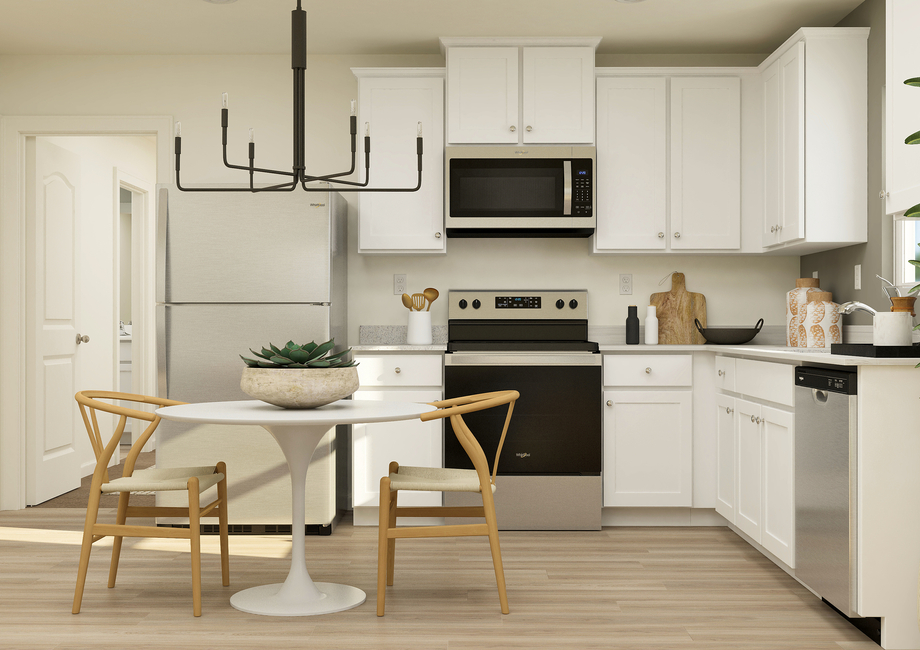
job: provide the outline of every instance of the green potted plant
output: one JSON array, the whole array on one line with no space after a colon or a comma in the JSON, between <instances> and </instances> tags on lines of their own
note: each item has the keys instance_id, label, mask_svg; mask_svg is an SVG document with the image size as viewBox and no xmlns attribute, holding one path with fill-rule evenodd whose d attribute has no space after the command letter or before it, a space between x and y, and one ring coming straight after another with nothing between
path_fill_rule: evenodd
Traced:
<instances>
[{"instance_id":1,"label":"green potted plant","mask_svg":"<svg viewBox=\"0 0 920 650\"><path fill-rule=\"evenodd\" d=\"M351 348L331 355L335 345L333 338L326 342L319 344L312 342L300 345L290 341L282 347L271 344L257 352L250 348L255 359L241 356L247 367L242 372L241 388L246 394L256 399L285 408L315 408L352 395L359 387L356 364L349 355Z\"/></svg>"}]
</instances>

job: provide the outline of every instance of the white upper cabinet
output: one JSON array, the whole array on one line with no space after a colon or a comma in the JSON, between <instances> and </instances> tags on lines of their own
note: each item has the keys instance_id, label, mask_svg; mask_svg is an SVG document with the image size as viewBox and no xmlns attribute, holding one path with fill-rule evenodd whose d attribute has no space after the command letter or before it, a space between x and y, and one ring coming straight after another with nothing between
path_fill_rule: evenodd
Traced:
<instances>
[{"instance_id":1,"label":"white upper cabinet","mask_svg":"<svg viewBox=\"0 0 920 650\"><path fill-rule=\"evenodd\" d=\"M515 143L519 142L518 125L518 47L465 47L448 49L448 140L451 144L462 143Z\"/></svg>"},{"instance_id":2,"label":"white upper cabinet","mask_svg":"<svg viewBox=\"0 0 920 650\"><path fill-rule=\"evenodd\" d=\"M905 85L903 81L920 76L920 42L916 35L916 27L920 22L920 3L915 0L886 0L886 160L885 183L887 195L886 212L890 214L902 212L920 202L920 145L905 145L906 137L920 130L920 88Z\"/></svg>"},{"instance_id":3,"label":"white upper cabinet","mask_svg":"<svg viewBox=\"0 0 920 650\"><path fill-rule=\"evenodd\" d=\"M770 251L788 248L791 254L799 255L866 242L867 236L867 28L803 28L798 31L762 64L764 161L762 246Z\"/></svg>"},{"instance_id":4,"label":"white upper cabinet","mask_svg":"<svg viewBox=\"0 0 920 650\"><path fill-rule=\"evenodd\" d=\"M598 250L634 249L665 250L667 243L667 79L663 77L604 77L597 80L597 218L595 245Z\"/></svg>"},{"instance_id":5,"label":"white upper cabinet","mask_svg":"<svg viewBox=\"0 0 920 650\"><path fill-rule=\"evenodd\" d=\"M442 38L441 42L446 51L447 71L447 143L452 144L570 144L594 142L594 51L600 39L530 39L527 43L553 43L549 45L524 44L523 39Z\"/></svg>"},{"instance_id":6,"label":"white upper cabinet","mask_svg":"<svg viewBox=\"0 0 920 650\"><path fill-rule=\"evenodd\" d=\"M671 174L671 239L671 249L738 249L740 245L741 201L741 184L740 79L736 77L673 77L671 81L671 130L670 134Z\"/></svg>"},{"instance_id":7,"label":"white upper cabinet","mask_svg":"<svg viewBox=\"0 0 920 650\"><path fill-rule=\"evenodd\" d=\"M594 143L595 120L594 47L524 47L523 52L522 98L523 122L522 140L524 144L543 143Z\"/></svg>"},{"instance_id":8,"label":"white upper cabinet","mask_svg":"<svg viewBox=\"0 0 920 650\"><path fill-rule=\"evenodd\" d=\"M736 76L672 76L664 74L647 76L600 76L597 80L597 224L594 252L640 251L737 251L741 245L741 79Z\"/></svg>"},{"instance_id":9,"label":"white upper cabinet","mask_svg":"<svg viewBox=\"0 0 920 650\"><path fill-rule=\"evenodd\" d=\"M359 253L444 253L446 239L443 235L443 183L444 141L443 122L444 70L440 68L419 69L405 68L372 69L362 68L352 70L358 80L359 101L358 106L358 169L363 178L364 157L363 136L366 122L370 126L371 144L371 170L369 187L416 187L418 165L416 142L417 124L421 122L423 130L423 174L421 190L414 192L366 192L360 194Z\"/></svg>"}]
</instances>

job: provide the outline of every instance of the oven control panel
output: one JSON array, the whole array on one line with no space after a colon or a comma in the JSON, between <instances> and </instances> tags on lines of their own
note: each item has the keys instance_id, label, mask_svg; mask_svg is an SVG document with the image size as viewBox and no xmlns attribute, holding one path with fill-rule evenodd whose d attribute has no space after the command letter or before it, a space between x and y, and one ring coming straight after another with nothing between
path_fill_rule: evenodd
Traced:
<instances>
[{"instance_id":1,"label":"oven control panel","mask_svg":"<svg viewBox=\"0 0 920 650\"><path fill-rule=\"evenodd\" d=\"M448 318L452 320L487 320L491 319L512 320L587 320L587 290L449 290L448 295Z\"/></svg>"}]
</instances>

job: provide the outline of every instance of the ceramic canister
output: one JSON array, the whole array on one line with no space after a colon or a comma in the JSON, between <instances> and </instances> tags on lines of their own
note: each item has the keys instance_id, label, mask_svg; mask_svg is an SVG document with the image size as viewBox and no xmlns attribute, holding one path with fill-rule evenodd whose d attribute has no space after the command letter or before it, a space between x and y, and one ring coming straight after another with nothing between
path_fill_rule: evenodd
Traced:
<instances>
[{"instance_id":1,"label":"ceramic canister","mask_svg":"<svg viewBox=\"0 0 920 650\"><path fill-rule=\"evenodd\" d=\"M805 345L798 347L817 348L830 348L831 344L838 344L842 342L839 305L831 301L831 292L813 291L808 294L803 325L800 327L798 337L800 344L804 338Z\"/></svg>"},{"instance_id":2,"label":"ceramic canister","mask_svg":"<svg viewBox=\"0 0 920 650\"><path fill-rule=\"evenodd\" d=\"M806 341L804 336L800 336L802 326L806 313L807 295L819 291L819 278L798 278L796 282L796 288L787 293L786 306L786 344L790 347L806 347Z\"/></svg>"}]
</instances>

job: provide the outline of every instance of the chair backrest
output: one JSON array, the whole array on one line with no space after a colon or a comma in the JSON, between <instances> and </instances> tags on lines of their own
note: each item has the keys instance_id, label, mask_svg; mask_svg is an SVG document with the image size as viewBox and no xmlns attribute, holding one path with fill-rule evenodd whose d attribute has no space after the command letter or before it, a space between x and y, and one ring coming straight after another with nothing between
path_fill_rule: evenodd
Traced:
<instances>
[{"instance_id":1,"label":"chair backrest","mask_svg":"<svg viewBox=\"0 0 920 650\"><path fill-rule=\"evenodd\" d=\"M133 445L125 461L124 476L130 476L133 472L138 455L160 422L160 418L154 413L131 408L101 400L111 400L115 402L130 402L160 406L178 405L184 402L149 396L108 391L89 391L79 391L75 395L95 455L97 464L96 471L104 471L121 440L128 418L144 421L150 423ZM97 410L120 416L119 421L108 441L103 440L97 416Z\"/></svg>"},{"instance_id":2,"label":"chair backrest","mask_svg":"<svg viewBox=\"0 0 920 650\"><path fill-rule=\"evenodd\" d=\"M424 413L419 417L423 421L449 417L455 435L472 462L480 478L480 482L484 486L495 481L500 455L510 422L515 402L520 396L517 390L507 390L466 396L430 403L439 410ZM464 414L496 407L508 403L508 408L503 428L496 450L491 476L486 456L477 440L463 419Z\"/></svg>"}]
</instances>

